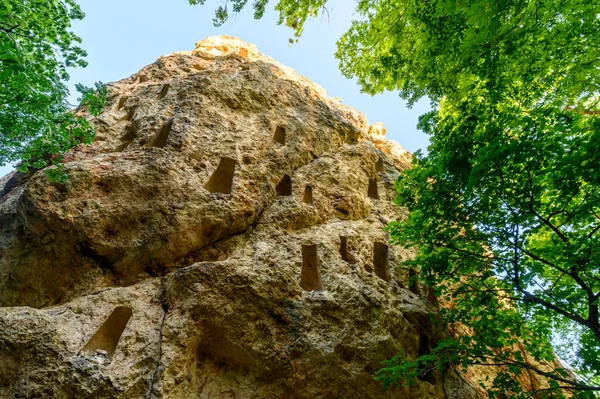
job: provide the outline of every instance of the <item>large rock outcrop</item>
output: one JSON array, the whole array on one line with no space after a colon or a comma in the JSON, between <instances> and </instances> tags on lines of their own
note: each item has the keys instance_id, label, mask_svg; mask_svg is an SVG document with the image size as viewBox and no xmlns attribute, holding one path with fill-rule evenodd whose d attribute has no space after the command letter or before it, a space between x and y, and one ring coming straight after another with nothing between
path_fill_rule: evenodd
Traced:
<instances>
[{"instance_id":1,"label":"large rock outcrop","mask_svg":"<svg viewBox=\"0 0 600 399\"><path fill-rule=\"evenodd\" d=\"M92 120L99 134L93 145L76 149L66 158L67 184L50 183L42 171L31 175L12 174L0 180L0 397L31 398L477 398L480 393L456 371L435 372L415 386L384 391L372 377L382 362L402 349L409 356L426 353L439 337L428 321L433 306L396 266L411 253L400 247L388 245L387 223L406 216L393 202L395 178L409 165L409 154L398 145L385 139L381 124L369 125L362 114L327 96L324 90L259 52L253 46L231 37L212 37L197 43L195 51L165 55L133 76L110 85L111 97L102 116Z\"/></svg>"}]
</instances>

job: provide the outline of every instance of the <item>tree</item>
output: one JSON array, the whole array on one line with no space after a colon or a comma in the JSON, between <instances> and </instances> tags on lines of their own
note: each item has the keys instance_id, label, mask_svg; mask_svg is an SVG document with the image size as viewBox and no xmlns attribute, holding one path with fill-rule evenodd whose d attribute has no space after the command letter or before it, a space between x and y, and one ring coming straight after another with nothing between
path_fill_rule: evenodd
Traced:
<instances>
[{"instance_id":1,"label":"tree","mask_svg":"<svg viewBox=\"0 0 600 399\"><path fill-rule=\"evenodd\" d=\"M89 144L94 138L94 131L86 119L74 115L67 101L68 91L65 83L68 79L67 67L85 67L85 51L77 46L82 40L70 31L71 21L84 18L84 14L73 0L5 0L0 3L0 165L12 162L20 162L19 169L25 173L29 168L39 169L51 164L59 164L63 153L79 143ZM107 93L105 86L98 82L94 90L78 84L77 88L82 94L81 100L95 114L99 113ZM59 167L47 171L55 179L65 178Z\"/></svg>"},{"instance_id":2,"label":"tree","mask_svg":"<svg viewBox=\"0 0 600 399\"><path fill-rule=\"evenodd\" d=\"M416 153L413 168L399 178L397 203L411 211L408 219L389 226L394 242L418 248L418 256L404 266L420 268L419 278L446 304L433 319L451 328L461 326L470 333L441 341L431 353L416 360L399 356L389 361L377 376L385 385L410 384L434 369L444 371L450 364L462 368L474 365L499 365L502 371L485 385L491 397L529 398L536 394L560 398L566 391L577 397L593 397L600 387L600 325L598 315L600 292L600 170L600 24L598 4L576 0L471 0L357 0L357 18L339 41L337 55L343 75L357 78L364 92L375 94L385 90L396 90L411 104L423 97L430 98L433 110L420 118L419 127L432 136L427 155ZM325 0L280 0L276 6L282 22L301 34L304 21L324 8ZM551 386L527 393L514 379L526 371L549 379ZM558 353L579 373L576 379L551 360ZM234 1L236 12L248 1ZM536 362L525 361L523 348ZM228 14L221 8L220 15L226 19Z\"/></svg>"},{"instance_id":3,"label":"tree","mask_svg":"<svg viewBox=\"0 0 600 399\"><path fill-rule=\"evenodd\" d=\"M296 38L301 36L304 25L308 18L317 17L320 11L326 11L325 6L328 0L304 0L300 1L294 0L280 0L276 2L275 9L279 14L279 24L284 24L294 30ZM248 0L223 0L223 3L217 7L213 20L214 26L220 26L227 21L230 15L230 10L235 13L239 13L247 6ZM252 4L255 19L259 19L263 17L269 0L254 0ZM207 0L188 0L191 5L203 5Z\"/></svg>"}]
</instances>

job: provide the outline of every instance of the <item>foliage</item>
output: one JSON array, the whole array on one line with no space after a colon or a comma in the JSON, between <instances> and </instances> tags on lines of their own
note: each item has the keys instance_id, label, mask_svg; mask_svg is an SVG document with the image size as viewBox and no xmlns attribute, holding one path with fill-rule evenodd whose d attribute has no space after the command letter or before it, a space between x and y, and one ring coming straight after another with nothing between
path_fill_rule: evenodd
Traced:
<instances>
[{"instance_id":1,"label":"foliage","mask_svg":"<svg viewBox=\"0 0 600 399\"><path fill-rule=\"evenodd\" d=\"M594 6L572 1L501 2L406 2L400 7L402 18L391 17L398 14L397 3L373 2L361 10L369 18L355 23L341 40L339 53L344 73L356 75L364 89L372 93L387 89L396 89L411 102L428 95L437 109L421 118L421 128L432 135L428 156L416 156L414 167L397 181L398 203L410 209L409 219L390 226L394 240L399 244L419 246L419 255L409 264L420 267L426 285L433 288L447 305L439 315L449 325L467 325L472 334L456 338L458 358L439 353L442 364L498 364L508 366L495 380L495 391L510 392L512 397L530 397L509 383L526 368L578 391L579 396L590 396L588 385L599 383L600 327L598 317L598 300L600 296L600 265L598 261L598 234L600 227L600 173L592 167L599 162L600 120L597 114L600 54L600 23ZM551 342L556 338L576 341L577 353L565 354L586 378L580 383L569 382L561 368L530 365L522 357L520 345L539 362L552 362ZM397 373L388 383L410 375Z\"/></svg>"},{"instance_id":2,"label":"foliage","mask_svg":"<svg viewBox=\"0 0 600 399\"><path fill-rule=\"evenodd\" d=\"M302 33L304 25L309 17L317 17L320 11L326 11L325 5L327 0L280 0L275 4L275 9L279 15L279 19L278 24L283 24L292 28L295 32L295 36L299 37ZM230 15L230 10L236 13L241 12L248 3L248 0L224 0L222 4L216 8L213 22L215 26L220 26L227 21ZM263 17L269 0L254 0L252 4L255 19L259 19ZM207 0L188 0L191 5L203 5Z\"/></svg>"},{"instance_id":3,"label":"foliage","mask_svg":"<svg viewBox=\"0 0 600 399\"><path fill-rule=\"evenodd\" d=\"M337 54L343 74L357 78L363 90L371 94L394 89L411 104L425 96L431 100L433 110L421 117L419 127L432 136L428 155L416 154L413 168L399 178L397 203L410 209L409 218L389 226L395 243L419 248L417 257L404 266L420 268L422 282L433 290L445 305L433 319L465 334L441 341L431 353L415 360L399 356L389 361L377 376L386 385L411 384L433 370L445 370L448 366L499 365L502 372L484 384L491 396L530 397L534 392L523 392L515 378L529 371L549 378L552 384L538 393L559 398L558 386L578 397L592 397L600 381L600 325L598 317L600 274L598 231L600 227L600 150L600 25L598 5L578 0L495 1L487 0L356 0L358 17L339 41ZM280 20L300 35L305 21L326 6L326 0L279 0L276 5ZM577 382L553 361L553 350L559 352L580 373ZM217 12L219 24L228 19L227 2ZM266 2L256 1L256 18L263 15ZM236 12L248 2L232 0ZM525 359L523 349L536 361Z\"/></svg>"},{"instance_id":4,"label":"foliage","mask_svg":"<svg viewBox=\"0 0 600 399\"><path fill-rule=\"evenodd\" d=\"M70 31L71 21L84 18L84 14L74 0L2 0L0 4L0 165L12 162L21 162L19 168L23 173L31 168L39 169L52 164L59 164L65 151L80 143L90 143L94 138L94 131L85 119L74 115L67 101L68 91L64 82L68 80L67 67L83 67L87 65L83 58L87 53L77 45L82 41ZM89 104L92 112L98 114L106 96L106 87L96 83L96 91L79 85L83 101ZM53 179L64 179L64 174L57 168L46 171Z\"/></svg>"}]
</instances>

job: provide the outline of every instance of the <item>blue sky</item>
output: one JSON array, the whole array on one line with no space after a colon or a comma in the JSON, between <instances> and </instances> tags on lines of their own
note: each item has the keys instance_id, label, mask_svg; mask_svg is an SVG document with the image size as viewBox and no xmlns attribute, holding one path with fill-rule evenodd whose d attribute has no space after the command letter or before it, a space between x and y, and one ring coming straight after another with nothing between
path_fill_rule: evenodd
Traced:
<instances>
[{"instance_id":1,"label":"blue sky","mask_svg":"<svg viewBox=\"0 0 600 399\"><path fill-rule=\"evenodd\" d=\"M330 19L320 17L309 22L299 43L290 45L287 40L293 35L290 29L276 25L277 17L275 12L269 11L261 21L254 20L250 8L218 28L212 25L214 10L221 0L207 0L205 6L191 6L184 0L78 0L87 18L74 24L74 31L84 40L82 45L88 52L89 67L71 71L71 83L80 82L90 86L96 81L111 82L130 76L162 55L176 51L193 49L195 42L211 35L226 34L239 37L256 45L259 50L324 87L330 96L341 98L344 104L352 106L365 114L370 123L382 121L388 130L387 137L398 142L408 150L426 149L429 137L416 129L417 117L429 109L428 101L422 101L409 110L396 93L387 92L373 97L362 92L355 81L344 78L338 70L338 63L334 56L336 40L347 30L354 13L354 0L329 0L328 4ZM7 173L10 167L0 167L0 175ZM76 94L71 97L71 103L76 103Z\"/></svg>"}]
</instances>

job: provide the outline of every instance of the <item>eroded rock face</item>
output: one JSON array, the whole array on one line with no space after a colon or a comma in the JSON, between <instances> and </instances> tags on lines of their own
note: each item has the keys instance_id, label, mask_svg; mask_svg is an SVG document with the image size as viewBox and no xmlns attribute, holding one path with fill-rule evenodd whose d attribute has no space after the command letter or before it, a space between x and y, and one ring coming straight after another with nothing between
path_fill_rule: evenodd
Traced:
<instances>
[{"instance_id":1,"label":"eroded rock face","mask_svg":"<svg viewBox=\"0 0 600 399\"><path fill-rule=\"evenodd\" d=\"M455 371L435 372L413 387L383 391L372 376L382 363L402 349L410 357L427 352L439 337L428 321L434 306L395 266L412 254L400 247L388 245L387 223L405 217L405 212L393 204L395 178L409 165L410 155L398 145L386 140L383 125L369 125L363 115L331 98L321 88L259 52L251 45L231 37L212 37L197 43L195 51L167 55L130 78L110 85L111 97L103 114L92 121L99 131L96 143L68 153L66 167L71 179L64 185L49 183L42 171L27 177L13 173L0 181L0 397L201 398L475 398L480 394Z\"/></svg>"}]
</instances>

